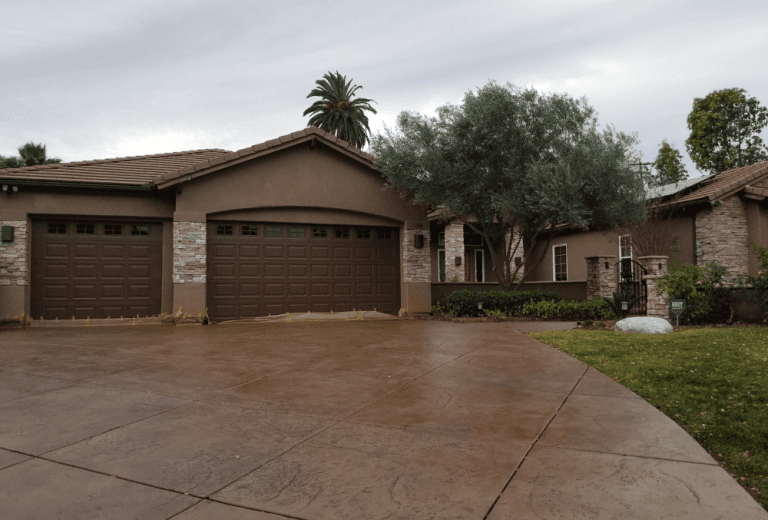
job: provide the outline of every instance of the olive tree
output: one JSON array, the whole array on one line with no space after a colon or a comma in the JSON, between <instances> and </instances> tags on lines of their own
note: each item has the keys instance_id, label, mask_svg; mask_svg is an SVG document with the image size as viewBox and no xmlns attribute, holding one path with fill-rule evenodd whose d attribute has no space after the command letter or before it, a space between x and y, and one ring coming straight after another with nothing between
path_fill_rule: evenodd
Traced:
<instances>
[{"instance_id":1,"label":"olive tree","mask_svg":"<svg viewBox=\"0 0 768 520\"><path fill-rule=\"evenodd\" d=\"M585 100L558 94L544 95L531 88L522 88L490 82L475 92L467 92L461 105L448 104L438 108L435 118L403 111L397 118L397 126L373 137L371 148L380 171L393 187L411 195L416 203L428 203L446 210L451 217L459 219L482 236L492 254L493 271L504 289L510 289L521 268L527 276L540 263L555 233L564 225L576 225L584 228L605 229L626 218L642 219L644 193L642 180L631 163L636 161L636 138L610 128L599 129L594 110ZM516 266L513 260L519 250L524 250L521 264ZM513 230L520 230L517 240L506 240ZM516 288L520 287L526 277L520 276Z\"/></svg>"}]
</instances>

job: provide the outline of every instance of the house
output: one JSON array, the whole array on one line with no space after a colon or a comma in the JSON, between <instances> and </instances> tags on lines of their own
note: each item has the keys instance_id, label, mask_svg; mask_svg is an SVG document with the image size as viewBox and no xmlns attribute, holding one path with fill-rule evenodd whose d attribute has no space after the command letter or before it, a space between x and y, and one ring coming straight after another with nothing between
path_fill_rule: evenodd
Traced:
<instances>
[{"instance_id":1,"label":"house","mask_svg":"<svg viewBox=\"0 0 768 520\"><path fill-rule=\"evenodd\" d=\"M214 321L298 311L335 312L357 309L397 314L400 308L422 313L431 309L429 248L423 245L430 227L426 209L385 190L386 183L374 166L373 157L326 132L313 127L234 152L212 149L124 158L76 162L0 170L0 316L28 313L34 320L90 319L153 315L179 310L194 315L207 311Z\"/></svg>"}]
</instances>

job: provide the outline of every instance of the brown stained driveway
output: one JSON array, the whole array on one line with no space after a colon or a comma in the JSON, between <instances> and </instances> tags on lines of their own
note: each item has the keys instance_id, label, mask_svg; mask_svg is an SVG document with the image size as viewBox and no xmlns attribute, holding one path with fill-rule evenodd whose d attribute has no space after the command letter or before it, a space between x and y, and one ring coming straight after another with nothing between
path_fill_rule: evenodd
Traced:
<instances>
[{"instance_id":1,"label":"brown stained driveway","mask_svg":"<svg viewBox=\"0 0 768 520\"><path fill-rule=\"evenodd\" d=\"M4 519L216 519L239 520L322 519L490 519L618 518L767 519L768 514L682 429L639 397L584 363L520 333L570 325L509 323L469 324L394 320L275 323L209 326L52 328L0 333L0 517Z\"/></svg>"}]
</instances>

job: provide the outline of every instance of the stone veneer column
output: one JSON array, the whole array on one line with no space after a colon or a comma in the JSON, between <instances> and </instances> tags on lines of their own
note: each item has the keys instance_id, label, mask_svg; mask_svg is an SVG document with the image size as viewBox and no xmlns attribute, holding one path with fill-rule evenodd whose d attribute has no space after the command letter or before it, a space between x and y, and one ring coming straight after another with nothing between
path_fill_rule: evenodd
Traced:
<instances>
[{"instance_id":1,"label":"stone veneer column","mask_svg":"<svg viewBox=\"0 0 768 520\"><path fill-rule=\"evenodd\" d=\"M737 195L732 195L710 209L706 209L698 212L695 217L696 233L696 241L704 258L697 258L697 264L702 266L707 262L714 261L728 270L728 278L732 279L741 274L748 274L748 232L746 203Z\"/></svg>"},{"instance_id":2,"label":"stone veneer column","mask_svg":"<svg viewBox=\"0 0 768 520\"><path fill-rule=\"evenodd\" d=\"M456 278L458 282L465 282L465 270L464 223L458 220L454 220L445 227L445 260L446 282L451 282ZM460 257L463 265L456 266L456 257Z\"/></svg>"},{"instance_id":3,"label":"stone veneer column","mask_svg":"<svg viewBox=\"0 0 768 520\"><path fill-rule=\"evenodd\" d=\"M657 286L657 279L668 273L668 256L653 255L653 256L636 257L636 261L647 271L643 278L646 283L647 294L646 313L647 317L658 317L670 320L669 298L667 293L659 293Z\"/></svg>"},{"instance_id":4,"label":"stone veneer column","mask_svg":"<svg viewBox=\"0 0 768 520\"><path fill-rule=\"evenodd\" d=\"M513 255L511 262L512 273L516 267L515 258L519 257L523 261L525 256L524 249L524 245L521 241ZM506 235L506 244L509 244L510 240L514 241L512 247L514 249L516 242L521 239L521 233L518 227L512 231L508 231ZM524 276L525 268L523 264L517 274L520 279Z\"/></svg>"},{"instance_id":5,"label":"stone veneer column","mask_svg":"<svg viewBox=\"0 0 768 520\"><path fill-rule=\"evenodd\" d=\"M607 255L605 256L595 256L586 258L587 266L586 295L588 299L598 296L612 298L613 292L617 291L616 270L614 263L616 256Z\"/></svg>"},{"instance_id":6,"label":"stone veneer column","mask_svg":"<svg viewBox=\"0 0 768 520\"><path fill-rule=\"evenodd\" d=\"M431 256L429 222L406 222L402 229L401 237L402 263L402 286L401 305L404 310L410 313L426 313L431 311ZM417 233L424 236L423 246L419 248L414 247L414 237Z\"/></svg>"},{"instance_id":7,"label":"stone veneer column","mask_svg":"<svg viewBox=\"0 0 768 520\"><path fill-rule=\"evenodd\" d=\"M14 240L10 242L0 242L0 315L18 316L25 312L24 297L26 289L29 284L29 272L27 263L28 251L28 233L27 220L0 220L0 225L14 226Z\"/></svg>"},{"instance_id":8,"label":"stone veneer column","mask_svg":"<svg viewBox=\"0 0 768 520\"><path fill-rule=\"evenodd\" d=\"M205 312L206 258L206 230L207 226L205 222L195 222L173 221L173 253L174 313L178 312L180 307L183 313L195 315Z\"/></svg>"}]
</instances>

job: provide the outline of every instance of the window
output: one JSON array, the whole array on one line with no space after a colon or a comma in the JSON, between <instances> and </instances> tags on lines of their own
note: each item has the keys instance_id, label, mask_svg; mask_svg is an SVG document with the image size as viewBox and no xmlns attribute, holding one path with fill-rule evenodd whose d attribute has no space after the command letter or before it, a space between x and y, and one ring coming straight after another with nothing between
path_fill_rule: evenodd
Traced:
<instances>
[{"instance_id":1,"label":"window","mask_svg":"<svg viewBox=\"0 0 768 520\"><path fill-rule=\"evenodd\" d=\"M384 230L377 230L377 239L381 239L380 240L384 239L388 240L392 238L392 231L388 229Z\"/></svg>"},{"instance_id":2,"label":"window","mask_svg":"<svg viewBox=\"0 0 768 520\"><path fill-rule=\"evenodd\" d=\"M619 237L619 256L621 264L621 282L626 281L630 281L634 279L633 273L632 254L631 235L624 235Z\"/></svg>"},{"instance_id":3,"label":"window","mask_svg":"<svg viewBox=\"0 0 768 520\"><path fill-rule=\"evenodd\" d=\"M327 228L323 227L313 227L312 230L312 236L314 237L323 238L327 237Z\"/></svg>"},{"instance_id":4,"label":"window","mask_svg":"<svg viewBox=\"0 0 768 520\"><path fill-rule=\"evenodd\" d=\"M269 237L282 237L282 230L280 226L267 226L266 229L266 236Z\"/></svg>"},{"instance_id":5,"label":"window","mask_svg":"<svg viewBox=\"0 0 768 520\"><path fill-rule=\"evenodd\" d=\"M76 233L79 234L95 234L95 224L78 223L76 226Z\"/></svg>"},{"instance_id":6,"label":"window","mask_svg":"<svg viewBox=\"0 0 768 520\"><path fill-rule=\"evenodd\" d=\"M356 232L356 237L359 239L370 239L371 237L371 230L369 229L357 229Z\"/></svg>"},{"instance_id":7,"label":"window","mask_svg":"<svg viewBox=\"0 0 768 520\"><path fill-rule=\"evenodd\" d=\"M335 231L335 237L338 238L349 238L350 234L349 228L336 228Z\"/></svg>"},{"instance_id":8,"label":"window","mask_svg":"<svg viewBox=\"0 0 768 520\"><path fill-rule=\"evenodd\" d=\"M241 228L241 235L246 236L257 236L258 234L258 226L254 225L242 225Z\"/></svg>"},{"instance_id":9,"label":"window","mask_svg":"<svg viewBox=\"0 0 768 520\"><path fill-rule=\"evenodd\" d=\"M289 236L292 238L303 238L305 235L305 231L304 227L299 227L291 226L289 230Z\"/></svg>"},{"instance_id":10,"label":"window","mask_svg":"<svg viewBox=\"0 0 768 520\"><path fill-rule=\"evenodd\" d=\"M131 228L131 235L136 236L148 236L149 234L149 226L147 225L132 225Z\"/></svg>"},{"instance_id":11,"label":"window","mask_svg":"<svg viewBox=\"0 0 768 520\"><path fill-rule=\"evenodd\" d=\"M475 275L476 273L475 282L484 282L484 251L478 248L475 252Z\"/></svg>"},{"instance_id":12,"label":"window","mask_svg":"<svg viewBox=\"0 0 768 520\"><path fill-rule=\"evenodd\" d=\"M566 245L553 246L553 261L554 281L567 281L567 266Z\"/></svg>"},{"instance_id":13,"label":"window","mask_svg":"<svg viewBox=\"0 0 768 520\"><path fill-rule=\"evenodd\" d=\"M105 224L104 229L104 234L107 235L121 235L122 233L122 225L118 224Z\"/></svg>"},{"instance_id":14,"label":"window","mask_svg":"<svg viewBox=\"0 0 768 520\"><path fill-rule=\"evenodd\" d=\"M439 277L439 282L446 282L446 274L445 251L445 249L438 250Z\"/></svg>"},{"instance_id":15,"label":"window","mask_svg":"<svg viewBox=\"0 0 768 520\"><path fill-rule=\"evenodd\" d=\"M438 235L438 245L442 246L445 245L445 233L443 232L439 232Z\"/></svg>"},{"instance_id":16,"label":"window","mask_svg":"<svg viewBox=\"0 0 768 520\"><path fill-rule=\"evenodd\" d=\"M233 235L233 225L218 224L216 227L216 234L219 235Z\"/></svg>"},{"instance_id":17,"label":"window","mask_svg":"<svg viewBox=\"0 0 768 520\"><path fill-rule=\"evenodd\" d=\"M48 234L66 234L66 222L52 222L48 224Z\"/></svg>"}]
</instances>

